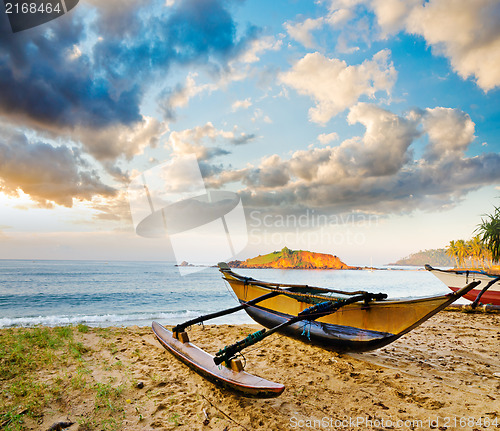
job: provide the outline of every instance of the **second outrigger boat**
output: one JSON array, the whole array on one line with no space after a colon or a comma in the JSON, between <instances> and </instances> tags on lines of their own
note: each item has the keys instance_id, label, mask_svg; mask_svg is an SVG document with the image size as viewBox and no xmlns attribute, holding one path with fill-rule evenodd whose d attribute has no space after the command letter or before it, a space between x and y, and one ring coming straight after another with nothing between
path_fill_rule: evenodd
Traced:
<instances>
[{"instance_id":1,"label":"second outrigger boat","mask_svg":"<svg viewBox=\"0 0 500 431\"><path fill-rule=\"evenodd\" d=\"M499 274L492 274L485 271L452 269L446 270L435 268L429 265L425 265L425 269L429 271L450 288L451 290L456 291L473 281L479 281L478 286L464 295L465 298L473 302L472 306L473 308L480 303L486 304L490 304L494 306L500 306L500 279Z\"/></svg>"},{"instance_id":2,"label":"second outrigger boat","mask_svg":"<svg viewBox=\"0 0 500 431\"><path fill-rule=\"evenodd\" d=\"M480 282L473 281L455 292L443 295L413 299L388 299L386 294L361 291L350 292L304 285L295 285L264 282L237 274L225 263L218 263L224 280L228 282L238 298L240 306L196 318L175 326L171 332L154 321L153 328L156 336L164 347L200 374L212 381L248 396L271 397L279 395L283 391L284 386L245 373L237 356L240 351L277 332L341 352L345 351L364 352L385 346L412 330L443 309L475 288ZM262 329L233 344L226 346L213 356L201 351L190 342L185 329L192 325L241 310L245 310L250 317L268 329Z\"/></svg>"}]
</instances>

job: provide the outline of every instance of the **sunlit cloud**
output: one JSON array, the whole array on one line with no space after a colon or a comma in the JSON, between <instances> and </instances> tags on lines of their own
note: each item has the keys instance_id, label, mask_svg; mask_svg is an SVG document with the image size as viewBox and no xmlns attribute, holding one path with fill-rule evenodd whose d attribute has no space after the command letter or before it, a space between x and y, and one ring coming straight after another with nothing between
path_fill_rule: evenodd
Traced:
<instances>
[{"instance_id":1,"label":"sunlit cloud","mask_svg":"<svg viewBox=\"0 0 500 431\"><path fill-rule=\"evenodd\" d=\"M339 139L339 137L337 133L333 132L328 134L324 133L320 134L317 139L323 145L327 145L332 142Z\"/></svg>"},{"instance_id":2,"label":"sunlit cloud","mask_svg":"<svg viewBox=\"0 0 500 431\"><path fill-rule=\"evenodd\" d=\"M301 43L307 48L311 49L316 47L316 43L314 40L312 33L315 30L320 29L323 25L325 20L321 16L321 18L314 19L308 18L302 22L294 23L289 22L285 23L285 27L290 37L297 41Z\"/></svg>"},{"instance_id":3,"label":"sunlit cloud","mask_svg":"<svg viewBox=\"0 0 500 431\"><path fill-rule=\"evenodd\" d=\"M443 0L434 0L413 9L407 20L406 31L423 36L434 52L439 55L443 55L449 59L454 70L464 79L474 77L479 87L486 91L491 90L500 85L500 28L499 24L500 4L495 0L484 0L472 2L466 0L450 2Z\"/></svg>"},{"instance_id":4,"label":"sunlit cloud","mask_svg":"<svg viewBox=\"0 0 500 431\"><path fill-rule=\"evenodd\" d=\"M251 105L252 107L252 103L250 99L251 98L247 98L243 100L238 100L233 103L232 106L232 111L236 111L240 109L248 109Z\"/></svg>"},{"instance_id":5,"label":"sunlit cloud","mask_svg":"<svg viewBox=\"0 0 500 431\"><path fill-rule=\"evenodd\" d=\"M209 160L215 157L230 154L229 149L224 148L224 144L236 145L240 145L248 143L255 139L256 135L237 131L236 129L230 130L217 129L210 121L202 126L198 126L194 128L171 132L166 144L167 148L171 148L174 155L182 155L195 154L199 161L204 161ZM218 140L222 142L218 145L215 144Z\"/></svg>"},{"instance_id":6,"label":"sunlit cloud","mask_svg":"<svg viewBox=\"0 0 500 431\"><path fill-rule=\"evenodd\" d=\"M102 182L99 175L80 154L77 149L72 148L62 145L55 147L47 143L39 142L31 142L21 133L3 129L3 139L0 139L0 190L9 195L18 196L20 190L41 206L50 207L55 204L72 207L74 200L92 200L94 196L113 197L117 191Z\"/></svg>"},{"instance_id":7,"label":"sunlit cloud","mask_svg":"<svg viewBox=\"0 0 500 431\"><path fill-rule=\"evenodd\" d=\"M478 86L486 92L500 86L500 28L498 21L500 6L497 0L470 1L466 0L432 0L425 2L417 0L381 0L337 1L333 0L328 17L334 11L345 14L349 11L349 19L355 19L358 5L363 3L374 12L379 29L379 35L373 35L374 39L386 39L402 31L423 37L435 55L444 56L449 60L454 71L464 79L474 78Z\"/></svg>"},{"instance_id":8,"label":"sunlit cloud","mask_svg":"<svg viewBox=\"0 0 500 431\"><path fill-rule=\"evenodd\" d=\"M373 98L378 91L390 93L397 77L397 73L390 59L390 51L382 50L374 55L371 60L365 60L361 65L349 65L344 61L334 58L328 58L318 52L306 55L294 65L291 69L280 76L282 82L295 89L301 94L310 96L315 102L315 106L308 111L311 121L321 124L325 124L333 117L356 103L363 94Z\"/></svg>"},{"instance_id":9,"label":"sunlit cloud","mask_svg":"<svg viewBox=\"0 0 500 431\"><path fill-rule=\"evenodd\" d=\"M176 86L173 90L164 91L159 97L159 107L165 119L174 119L176 110L187 106L190 100L194 97L204 92L210 92L216 89L216 84L205 84L197 85L195 79L199 75L196 73L190 73L186 78L185 84Z\"/></svg>"},{"instance_id":10,"label":"sunlit cloud","mask_svg":"<svg viewBox=\"0 0 500 431\"><path fill-rule=\"evenodd\" d=\"M400 116L372 104L359 103L350 109L347 120L352 124L362 124L365 129L364 135L345 140L337 146L313 147L295 152L286 160L275 154L264 158L259 165L219 175L219 182L240 182L245 186L240 192L248 207L265 208L269 211L296 213L306 208L314 208L318 211L340 212L355 209L383 214L411 212L417 208L433 210L453 205L473 189L500 181L500 154L488 153L468 158L465 153L474 139L474 124L468 115L460 110L439 107L416 112L410 112L405 116ZM423 133L427 135L429 142L422 158L414 161L413 147Z\"/></svg>"}]
</instances>

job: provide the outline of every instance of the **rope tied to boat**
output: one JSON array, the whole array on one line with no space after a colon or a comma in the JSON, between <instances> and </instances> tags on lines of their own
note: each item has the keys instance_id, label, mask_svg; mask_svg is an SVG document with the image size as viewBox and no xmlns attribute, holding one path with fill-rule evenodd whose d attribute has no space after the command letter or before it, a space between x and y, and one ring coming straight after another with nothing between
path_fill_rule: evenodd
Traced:
<instances>
[{"instance_id":1,"label":"rope tied to boat","mask_svg":"<svg viewBox=\"0 0 500 431\"><path fill-rule=\"evenodd\" d=\"M314 321L320 315L326 313L330 313L335 310L335 307L338 303L339 305L338 309L341 306L340 303L344 304L344 300L339 300L334 302L330 301L326 301L319 303L307 308L302 311L298 313L298 316L308 319L308 317L312 317Z\"/></svg>"},{"instance_id":2,"label":"rope tied to boat","mask_svg":"<svg viewBox=\"0 0 500 431\"><path fill-rule=\"evenodd\" d=\"M267 329L262 329L251 334L242 340L230 345L223 348L218 351L214 358L214 362L218 365L224 362L228 362L235 354L240 352L241 350L262 340Z\"/></svg>"},{"instance_id":3,"label":"rope tied to boat","mask_svg":"<svg viewBox=\"0 0 500 431\"><path fill-rule=\"evenodd\" d=\"M301 332L301 336L307 336L308 340L311 341L310 335L310 331L312 323L311 321L306 321L304 324L302 334ZM306 331L307 328L307 333Z\"/></svg>"},{"instance_id":4,"label":"rope tied to boat","mask_svg":"<svg viewBox=\"0 0 500 431\"><path fill-rule=\"evenodd\" d=\"M333 313L339 308L350 303L364 299L363 294L344 300L340 300L335 302L327 301L314 305L303 310L296 316L268 330L264 329L258 331L235 343L220 349L214 357L214 362L217 366L224 362L227 364L235 354L239 352L245 348L255 344L280 329L294 323L304 320L308 321L310 323L320 317Z\"/></svg>"}]
</instances>

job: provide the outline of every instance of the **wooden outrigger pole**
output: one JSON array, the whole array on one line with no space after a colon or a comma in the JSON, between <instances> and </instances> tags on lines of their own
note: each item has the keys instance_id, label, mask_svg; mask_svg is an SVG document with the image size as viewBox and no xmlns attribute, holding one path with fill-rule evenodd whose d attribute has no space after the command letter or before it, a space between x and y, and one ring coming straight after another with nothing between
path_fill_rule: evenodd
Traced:
<instances>
[{"instance_id":1,"label":"wooden outrigger pole","mask_svg":"<svg viewBox=\"0 0 500 431\"><path fill-rule=\"evenodd\" d=\"M499 281L500 281L500 277L498 277L496 278L491 280L481 291L471 305L471 309L475 309L480 302L480 300L484 293L492 286Z\"/></svg>"},{"instance_id":2,"label":"wooden outrigger pole","mask_svg":"<svg viewBox=\"0 0 500 431\"><path fill-rule=\"evenodd\" d=\"M264 295L251 301L246 302L238 306L217 312L205 315L200 316L196 318L189 320L181 324L176 325L172 330L175 338L180 339L181 336L184 339L188 339L185 329L193 325L197 324L226 315L231 314L246 308L254 305L260 302L280 294L279 290Z\"/></svg>"},{"instance_id":3,"label":"wooden outrigger pole","mask_svg":"<svg viewBox=\"0 0 500 431\"><path fill-rule=\"evenodd\" d=\"M263 329L251 334L244 339L222 349L216 354L214 361L217 365L234 359L235 354L241 352L244 348L248 347L281 330L293 324L304 320L313 321L320 318L334 313L342 307L361 301L368 302L381 294L374 294L366 293L357 295L347 299L339 300L335 302L327 301L317 304L306 309L301 312L296 316L291 318L286 321L267 330Z\"/></svg>"}]
</instances>

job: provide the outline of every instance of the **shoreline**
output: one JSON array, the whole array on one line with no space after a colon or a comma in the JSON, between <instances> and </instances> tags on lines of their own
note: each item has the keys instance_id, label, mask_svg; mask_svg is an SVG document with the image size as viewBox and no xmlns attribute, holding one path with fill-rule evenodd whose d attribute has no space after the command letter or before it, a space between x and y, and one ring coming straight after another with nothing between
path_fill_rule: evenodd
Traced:
<instances>
[{"instance_id":1,"label":"shoreline","mask_svg":"<svg viewBox=\"0 0 500 431\"><path fill-rule=\"evenodd\" d=\"M188 315L175 317L171 316L154 316L146 318L136 318L130 317L113 320L107 320L107 316L95 316L96 320L81 320L80 316L39 316L35 318L28 317L8 318L2 318L7 321L19 320L24 323L16 323L2 326L2 320L0 317L0 331L8 329L46 327L50 328L63 327L75 327L79 325L85 325L91 328L116 328L145 327L150 327L152 321L156 321L163 322L163 326L172 326L184 321L201 316L202 312ZM452 310L469 313L500 313L500 306L488 304L482 304L477 306L474 311L471 307L472 302L466 299L460 299L445 308L450 311ZM211 320L209 325L251 325L256 323L243 310L230 316L224 316Z\"/></svg>"},{"instance_id":2,"label":"shoreline","mask_svg":"<svg viewBox=\"0 0 500 431\"><path fill-rule=\"evenodd\" d=\"M138 318L128 317L115 320L107 320L107 316L95 316L96 320L81 320L80 316L39 316L35 318L28 317L8 318L3 319L7 321L21 320L23 323L14 323L3 326L1 317L0 320L0 331L6 329L47 327L48 328L67 327L75 327L79 325L85 325L91 328L116 328L145 327L150 327L152 321L163 322L163 326L172 326L189 319L195 318L204 313L199 312L184 316L170 317L160 316L145 318ZM445 310L450 311L457 311L467 313L500 313L500 306L489 304L479 304L474 311L471 307L472 302L466 299L459 299L454 303L447 306ZM229 316L222 316L210 321L210 325L251 325L256 323L243 311Z\"/></svg>"},{"instance_id":3,"label":"shoreline","mask_svg":"<svg viewBox=\"0 0 500 431\"><path fill-rule=\"evenodd\" d=\"M3 326L1 317L0 320L0 331L10 329L23 328L27 329L31 328L42 327L54 328L59 327L75 327L79 325L85 325L91 328L116 328L145 327L150 327L152 321L163 322L163 326L173 326L179 323L200 316L203 312L182 316L153 316L146 318L135 318L130 316L125 318L107 320L108 316L95 316L95 320L81 320L81 316L39 316L35 318L28 317L8 318L2 318L6 321L12 321L17 320L23 322L10 324ZM471 308L472 302L466 299L459 299L454 303L447 306L445 310L450 311L456 311L468 313L500 313L500 306L489 304L480 304L474 309ZM209 325L251 325L256 323L243 310L230 316L221 316L210 321Z\"/></svg>"},{"instance_id":4,"label":"shoreline","mask_svg":"<svg viewBox=\"0 0 500 431\"><path fill-rule=\"evenodd\" d=\"M368 421L378 421L378 429L391 429L384 426L400 421L401 429L427 429L443 427L447 429L465 429L452 423L465 417L500 422L500 377L500 315L495 313L467 313L455 311L443 311L416 329L385 348L361 354L340 354L275 334L271 341L245 353L248 372L287 385L284 392L279 398L263 400L244 398L215 386L175 359L160 346L149 327L125 327L91 328L84 325L69 327L0 329L0 343L4 349L2 362L1 425L14 427L15 421L24 421L21 429L46 430L56 422L74 422L69 431L167 429L190 430L270 430L311 429L337 429L334 421L343 421L341 429L369 429ZM207 325L189 330L194 343L212 353L255 330L260 325ZM38 363L9 362L8 339L17 334L26 350L23 355L38 354L33 358L51 358ZM45 338L60 336L62 344L52 350L40 342ZM24 396L19 396L21 385L32 387Z\"/></svg>"}]
</instances>

